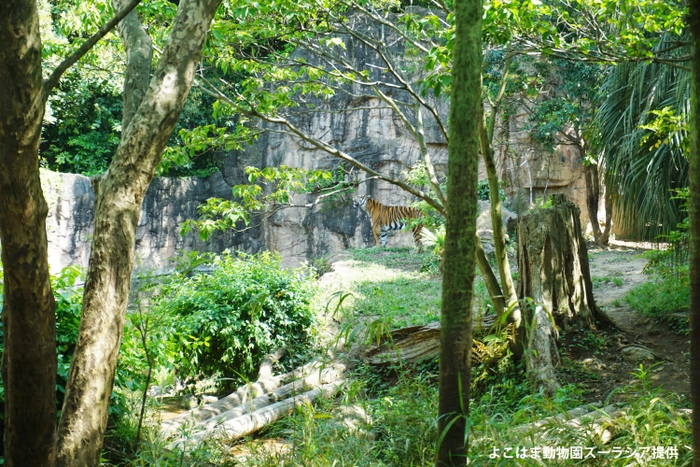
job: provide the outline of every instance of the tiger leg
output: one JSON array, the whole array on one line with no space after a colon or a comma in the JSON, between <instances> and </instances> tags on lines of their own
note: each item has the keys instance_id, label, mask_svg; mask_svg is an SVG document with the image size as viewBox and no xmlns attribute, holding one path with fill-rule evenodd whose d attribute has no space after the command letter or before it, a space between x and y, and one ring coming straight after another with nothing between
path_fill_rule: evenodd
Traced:
<instances>
[{"instance_id":1,"label":"tiger leg","mask_svg":"<svg viewBox=\"0 0 700 467\"><path fill-rule=\"evenodd\" d=\"M373 226L373 233L375 241L375 246L377 247L381 244L379 243L380 237L380 230L381 226L377 224L373 223L372 228Z\"/></svg>"},{"instance_id":2,"label":"tiger leg","mask_svg":"<svg viewBox=\"0 0 700 467\"><path fill-rule=\"evenodd\" d=\"M423 225L421 224L420 224L414 228L413 231L413 235L415 244L417 248L417 252L421 253L422 247L421 237Z\"/></svg>"},{"instance_id":3,"label":"tiger leg","mask_svg":"<svg viewBox=\"0 0 700 467\"><path fill-rule=\"evenodd\" d=\"M382 247L386 247L389 228L383 227L381 229L381 236L380 234L381 241L381 245Z\"/></svg>"}]
</instances>

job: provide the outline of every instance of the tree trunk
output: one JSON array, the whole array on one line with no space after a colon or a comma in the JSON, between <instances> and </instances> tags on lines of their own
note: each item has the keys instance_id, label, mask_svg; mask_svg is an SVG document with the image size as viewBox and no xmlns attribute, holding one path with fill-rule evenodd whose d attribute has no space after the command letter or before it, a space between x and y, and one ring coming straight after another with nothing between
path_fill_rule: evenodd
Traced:
<instances>
[{"instance_id":1,"label":"tree trunk","mask_svg":"<svg viewBox=\"0 0 700 467\"><path fill-rule=\"evenodd\" d=\"M123 131L121 142L107 172L93 181L96 194L94 235L86 282L79 336L69 374L66 395L58 431L57 462L58 466L95 466L99 464L99 457L107 421L109 402L123 327L133 265L135 233L142 199L156 169L168 139L177 121L193 80L208 28L220 0L184 0L179 3L178 13L160 62L148 89L130 124Z\"/></svg>"},{"instance_id":2,"label":"tree trunk","mask_svg":"<svg viewBox=\"0 0 700 467\"><path fill-rule=\"evenodd\" d=\"M501 316L506 311L506 303L505 298L497 279L486 256L481 240L477 234L475 241L475 251L476 261L495 310L497 316Z\"/></svg>"},{"instance_id":3,"label":"tree trunk","mask_svg":"<svg viewBox=\"0 0 700 467\"><path fill-rule=\"evenodd\" d=\"M42 89L41 46L37 7L34 1L9 1L0 3L0 126L0 236L4 271L4 299L2 311L4 345L2 376L5 392L4 448L5 466L53 466L56 415L55 398L56 358L55 323L55 305L49 279L45 221L48 209L40 184L38 165L38 151L44 108Z\"/></svg>"},{"instance_id":4,"label":"tree trunk","mask_svg":"<svg viewBox=\"0 0 700 467\"><path fill-rule=\"evenodd\" d=\"M601 238L600 245L608 245L612 226L612 221L614 205L614 196L609 187L606 187L605 192L604 198L605 202L606 222L605 228Z\"/></svg>"},{"instance_id":5,"label":"tree trunk","mask_svg":"<svg viewBox=\"0 0 700 467\"><path fill-rule=\"evenodd\" d=\"M598 308L593 298L586 246L582 236L578 208L562 195L552 195L552 208L535 210L524 214L519 218L517 231L519 279L518 284L518 296L522 299L527 297L533 299L533 306L528 307L527 316L524 320L524 332L519 333L524 338L526 363L530 375L537 384L541 384L550 392L558 387L553 371L559 358L556 346L557 327L567 329L574 325L594 329L596 320L606 326L612 323Z\"/></svg>"},{"instance_id":6,"label":"tree trunk","mask_svg":"<svg viewBox=\"0 0 700 467\"><path fill-rule=\"evenodd\" d=\"M465 466L467 461L468 418L470 390L470 358L472 343L472 312L473 284L475 272L478 155L479 149L479 125L482 117L481 84L482 51L481 44L482 0L456 0L455 5L455 37L452 76L448 157L448 179L445 256L442 295L438 437L436 466Z\"/></svg>"},{"instance_id":7,"label":"tree trunk","mask_svg":"<svg viewBox=\"0 0 700 467\"><path fill-rule=\"evenodd\" d=\"M690 12L688 18L692 41L690 117L689 128L690 141L689 160L689 207L690 263L690 333L691 341L690 360L693 439L693 463L694 467L700 467L700 0L689 0Z\"/></svg>"},{"instance_id":8,"label":"tree trunk","mask_svg":"<svg viewBox=\"0 0 700 467\"><path fill-rule=\"evenodd\" d=\"M585 178L586 192L586 205L589 218L591 224L595 242L599 245L602 245L603 234L601 231L598 219L598 209L600 197L600 183L597 165L584 163L583 168Z\"/></svg>"},{"instance_id":9,"label":"tree trunk","mask_svg":"<svg viewBox=\"0 0 700 467\"><path fill-rule=\"evenodd\" d=\"M490 194L490 210L494 240L495 255L501 282L501 287L506 309L510 314L507 319L517 327L521 324L521 311L518 305L517 297L506 250L506 237L502 219L502 212L499 194L500 189L492 144L491 145L492 135L488 135L483 119L480 128L480 141L482 156L485 163ZM494 109L492 119L496 118Z\"/></svg>"}]
</instances>

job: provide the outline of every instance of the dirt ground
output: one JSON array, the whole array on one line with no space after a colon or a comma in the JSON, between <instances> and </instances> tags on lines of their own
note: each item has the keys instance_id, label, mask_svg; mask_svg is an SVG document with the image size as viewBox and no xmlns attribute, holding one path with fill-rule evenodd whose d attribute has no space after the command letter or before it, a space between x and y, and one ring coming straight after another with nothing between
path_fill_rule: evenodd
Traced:
<instances>
[{"instance_id":1,"label":"dirt ground","mask_svg":"<svg viewBox=\"0 0 700 467\"><path fill-rule=\"evenodd\" d=\"M649 280L642 272L647 260L639 256L651 246L612 241L606 250L589 245L589 261L596 303L615 322L616 328L594 333L574 333L564 336L561 351L569 363L570 374L564 378L575 382L588 391L590 401L603 400L615 389L634 381L633 371L638 370L641 363L651 370L652 380L666 390L690 397L689 364L689 336L670 329L668 325L641 316L625 302L624 296L634 287Z\"/></svg>"}]
</instances>

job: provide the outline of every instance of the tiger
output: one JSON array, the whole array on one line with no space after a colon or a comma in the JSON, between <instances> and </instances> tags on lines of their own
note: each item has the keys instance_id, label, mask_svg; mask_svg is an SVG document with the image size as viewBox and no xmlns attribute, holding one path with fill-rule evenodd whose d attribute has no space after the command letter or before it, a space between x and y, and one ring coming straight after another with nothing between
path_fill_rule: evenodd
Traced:
<instances>
[{"instance_id":1,"label":"tiger","mask_svg":"<svg viewBox=\"0 0 700 467\"><path fill-rule=\"evenodd\" d=\"M388 206L384 205L367 195L361 195L353 199L353 207L359 207L369 214L376 246L379 246L379 241L381 237L381 246L386 248L388 232L394 230L399 230L405 227L408 219L419 219L423 217L422 212L415 208L403 206ZM421 238L422 223L412 228L414 240L418 251L422 249Z\"/></svg>"}]
</instances>

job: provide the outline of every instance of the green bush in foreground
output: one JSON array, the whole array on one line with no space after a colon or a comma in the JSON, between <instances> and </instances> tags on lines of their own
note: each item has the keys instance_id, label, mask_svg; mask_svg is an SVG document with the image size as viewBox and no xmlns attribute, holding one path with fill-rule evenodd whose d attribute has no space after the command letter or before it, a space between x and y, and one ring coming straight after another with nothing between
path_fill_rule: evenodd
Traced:
<instances>
[{"instance_id":1,"label":"green bush in foreground","mask_svg":"<svg viewBox=\"0 0 700 467\"><path fill-rule=\"evenodd\" d=\"M243 255L224 255L216 257L209 263L212 269L211 273L196 273L191 277L179 275L165 286L153 312L168 315L170 324L167 334L179 377L204 375L209 376L220 372L226 378L249 377L255 373L258 364L266 354L277 348L284 348L292 356L304 349L310 342L313 320L311 302L314 291L313 274L306 270L287 270L279 267L279 257L268 253L253 256Z\"/></svg>"},{"instance_id":2,"label":"green bush in foreground","mask_svg":"<svg viewBox=\"0 0 700 467\"><path fill-rule=\"evenodd\" d=\"M631 290L625 297L625 300L630 306L644 315L652 317L662 317L671 313L687 311L689 307L690 291L689 282L687 280L679 280L669 277L667 278L660 278L640 285Z\"/></svg>"}]
</instances>

